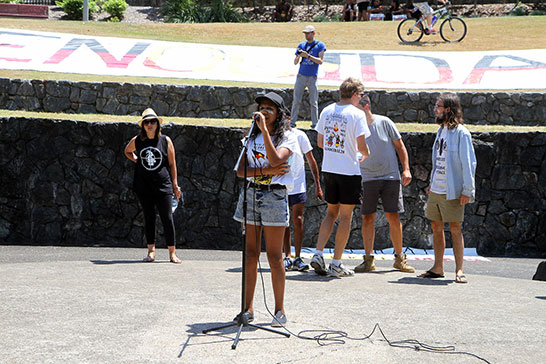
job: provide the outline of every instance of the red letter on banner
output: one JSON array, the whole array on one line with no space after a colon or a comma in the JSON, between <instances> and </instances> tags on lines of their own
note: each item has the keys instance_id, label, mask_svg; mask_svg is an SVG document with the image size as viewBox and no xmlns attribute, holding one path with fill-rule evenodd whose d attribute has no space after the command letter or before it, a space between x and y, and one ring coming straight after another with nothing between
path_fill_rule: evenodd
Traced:
<instances>
[{"instance_id":1,"label":"red letter on banner","mask_svg":"<svg viewBox=\"0 0 546 364\"><path fill-rule=\"evenodd\" d=\"M541 62L531 60L519 57L507 55L489 55L483 57L481 60L477 62L470 74L462 84L479 84L481 81L485 72L490 71L515 71L544 69L546 69L546 64ZM507 58L524 63L527 65L515 66L499 66L491 67L492 62L498 58Z\"/></svg>"},{"instance_id":2,"label":"red letter on banner","mask_svg":"<svg viewBox=\"0 0 546 364\"><path fill-rule=\"evenodd\" d=\"M439 80L432 82L422 82L426 84L450 84L453 80L453 76L452 71L448 63L444 60L439 58L426 56L407 54L376 54L360 53L361 64L362 82L378 82L375 67L375 56L404 57L410 57L422 59L430 62L435 66L439 73ZM404 81L399 82L403 83Z\"/></svg>"},{"instance_id":3,"label":"red letter on banner","mask_svg":"<svg viewBox=\"0 0 546 364\"><path fill-rule=\"evenodd\" d=\"M23 62L23 63L32 61L30 60L32 59L22 59L11 57L0 57L0 60L3 60L11 62ZM0 47L13 48L17 49L22 48L25 46L21 45L5 43L1 43L0 46Z\"/></svg>"},{"instance_id":4,"label":"red letter on banner","mask_svg":"<svg viewBox=\"0 0 546 364\"><path fill-rule=\"evenodd\" d=\"M119 61L113 56L95 39L82 39L74 38L68 42L65 46L43 63L46 64L59 64L81 46L85 44L94 52L99 55L109 68L127 68L130 63L149 46L149 43L139 42L134 45Z\"/></svg>"}]
</instances>

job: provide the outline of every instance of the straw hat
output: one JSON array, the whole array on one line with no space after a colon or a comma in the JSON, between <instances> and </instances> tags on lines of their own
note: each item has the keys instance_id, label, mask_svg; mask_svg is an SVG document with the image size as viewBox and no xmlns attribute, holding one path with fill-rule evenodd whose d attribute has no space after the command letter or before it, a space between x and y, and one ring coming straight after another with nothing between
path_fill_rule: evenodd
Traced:
<instances>
[{"instance_id":1,"label":"straw hat","mask_svg":"<svg viewBox=\"0 0 546 364\"><path fill-rule=\"evenodd\" d=\"M151 108L146 108L142 113L142 119L138 121L138 124L141 128L142 126L142 122L145 120L151 119L155 119L158 120L160 126L162 122L162 119L159 117L157 115L153 109Z\"/></svg>"}]
</instances>

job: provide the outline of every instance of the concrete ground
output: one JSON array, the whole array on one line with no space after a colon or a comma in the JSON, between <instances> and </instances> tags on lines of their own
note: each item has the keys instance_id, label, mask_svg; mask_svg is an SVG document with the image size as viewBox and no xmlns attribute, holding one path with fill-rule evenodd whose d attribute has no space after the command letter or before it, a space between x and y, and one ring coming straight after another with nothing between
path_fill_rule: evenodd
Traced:
<instances>
[{"instance_id":1,"label":"concrete ground","mask_svg":"<svg viewBox=\"0 0 546 364\"><path fill-rule=\"evenodd\" d=\"M390 347L377 330L369 340L346 339L344 344L319 345L316 341L300 339L293 335L289 338L250 328L244 328L237 350L231 350L235 328L203 335L202 330L229 322L240 309L240 252L179 250L182 265L169 264L166 250L158 250L158 262L141 263L145 249L0 246L0 364L39 363L373 363L481 363L479 358L463 354L427 352L423 350ZM492 363L542 363L546 355L546 282L531 281L540 259L492 258L490 262L464 262L469 284L454 284L453 263L446 262L446 279L430 280L390 270L391 261L379 261L377 272L340 279L320 277L312 273L287 272L285 305L289 329L294 335L305 330L341 330L354 339L367 336L378 322L386 337L392 341L412 339L434 346L455 345L456 351L472 353ZM255 323L266 325L272 321L264 304L261 285L259 280L255 300ZM272 309L274 305L269 270L262 253L267 304ZM431 262L411 261L419 272L430 268ZM345 264L353 268L360 261L346 260Z\"/></svg>"}]
</instances>

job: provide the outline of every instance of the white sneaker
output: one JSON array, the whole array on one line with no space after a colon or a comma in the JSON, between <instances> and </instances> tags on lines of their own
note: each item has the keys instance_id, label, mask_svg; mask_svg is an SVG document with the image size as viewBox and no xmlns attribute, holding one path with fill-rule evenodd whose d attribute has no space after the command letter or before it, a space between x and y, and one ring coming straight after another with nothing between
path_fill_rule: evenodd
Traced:
<instances>
[{"instance_id":1,"label":"white sneaker","mask_svg":"<svg viewBox=\"0 0 546 364\"><path fill-rule=\"evenodd\" d=\"M282 327L286 325L287 321L286 315L281 311L277 311L274 318L273 318L271 326L274 327Z\"/></svg>"},{"instance_id":2,"label":"white sneaker","mask_svg":"<svg viewBox=\"0 0 546 364\"><path fill-rule=\"evenodd\" d=\"M354 272L351 270L345 268L343 264L342 263L339 267L333 264L330 264L329 267L328 271L328 275L334 277L344 277L353 276Z\"/></svg>"},{"instance_id":3,"label":"white sneaker","mask_svg":"<svg viewBox=\"0 0 546 364\"><path fill-rule=\"evenodd\" d=\"M311 267L313 267L313 268L317 274L325 276L329 273L327 272L323 256L316 254L315 253L310 263Z\"/></svg>"}]
</instances>

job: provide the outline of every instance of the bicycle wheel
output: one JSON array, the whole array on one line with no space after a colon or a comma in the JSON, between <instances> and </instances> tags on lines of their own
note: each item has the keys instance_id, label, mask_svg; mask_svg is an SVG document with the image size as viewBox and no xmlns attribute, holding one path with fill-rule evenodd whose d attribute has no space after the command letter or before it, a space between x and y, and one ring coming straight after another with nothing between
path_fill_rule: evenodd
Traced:
<instances>
[{"instance_id":1,"label":"bicycle wheel","mask_svg":"<svg viewBox=\"0 0 546 364\"><path fill-rule=\"evenodd\" d=\"M417 24L417 19L407 19L402 21L399 25L397 29L398 36L402 42L409 43L418 42L422 38L424 34L422 24Z\"/></svg>"},{"instance_id":2,"label":"bicycle wheel","mask_svg":"<svg viewBox=\"0 0 546 364\"><path fill-rule=\"evenodd\" d=\"M444 41L449 42L459 42L465 37L467 30L466 24L461 18L455 17L446 18L442 23L440 27L440 34Z\"/></svg>"}]
</instances>

